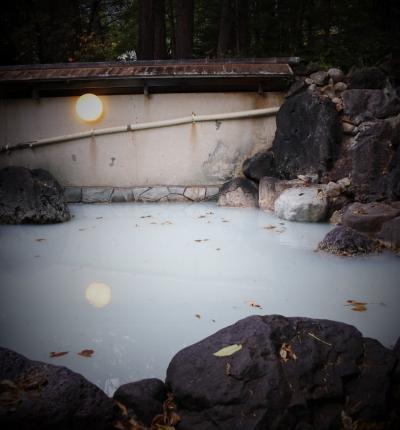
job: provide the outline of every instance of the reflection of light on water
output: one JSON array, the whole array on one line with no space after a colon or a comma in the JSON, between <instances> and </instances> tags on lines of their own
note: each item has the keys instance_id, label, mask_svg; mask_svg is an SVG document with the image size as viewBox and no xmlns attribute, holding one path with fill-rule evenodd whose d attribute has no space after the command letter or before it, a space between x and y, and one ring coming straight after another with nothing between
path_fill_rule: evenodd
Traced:
<instances>
[{"instance_id":1,"label":"reflection of light on water","mask_svg":"<svg viewBox=\"0 0 400 430\"><path fill-rule=\"evenodd\" d=\"M104 307L110 303L111 299L111 288L107 285L103 283L94 282L89 285L86 290L85 296L89 303L95 307L100 308Z\"/></svg>"}]
</instances>

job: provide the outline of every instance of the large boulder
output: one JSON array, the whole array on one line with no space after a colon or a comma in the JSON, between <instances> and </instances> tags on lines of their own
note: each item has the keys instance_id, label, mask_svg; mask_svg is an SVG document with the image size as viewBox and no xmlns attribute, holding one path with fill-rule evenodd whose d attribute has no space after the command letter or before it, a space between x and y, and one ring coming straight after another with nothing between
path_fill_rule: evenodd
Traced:
<instances>
[{"instance_id":1,"label":"large boulder","mask_svg":"<svg viewBox=\"0 0 400 430\"><path fill-rule=\"evenodd\" d=\"M339 226L331 230L318 245L318 249L335 255L346 256L350 256L373 253L379 250L379 247L376 241L370 239L363 234L349 227L343 226Z\"/></svg>"},{"instance_id":2,"label":"large boulder","mask_svg":"<svg viewBox=\"0 0 400 430\"><path fill-rule=\"evenodd\" d=\"M225 183L220 189L218 201L218 206L243 207L258 207L258 189L257 185L253 182L247 179L238 177L230 181Z\"/></svg>"},{"instance_id":3,"label":"large boulder","mask_svg":"<svg viewBox=\"0 0 400 430\"><path fill-rule=\"evenodd\" d=\"M150 426L154 418L159 414L163 414L163 404L167 397L167 393L165 385L162 381L154 378L153 378L125 384L119 387L114 394L114 399L122 404L141 422L148 426Z\"/></svg>"},{"instance_id":4,"label":"large boulder","mask_svg":"<svg viewBox=\"0 0 400 430\"><path fill-rule=\"evenodd\" d=\"M253 156L245 160L242 167L244 175L251 180L258 182L265 176L274 176L275 173L274 168L274 162L273 153L269 150L263 151L257 153Z\"/></svg>"},{"instance_id":5,"label":"large boulder","mask_svg":"<svg viewBox=\"0 0 400 430\"><path fill-rule=\"evenodd\" d=\"M80 375L66 368L29 360L16 352L0 347L0 427L9 430L87 430L112 429L114 420L118 417L118 411L113 400L109 398L98 388Z\"/></svg>"},{"instance_id":6,"label":"large boulder","mask_svg":"<svg viewBox=\"0 0 400 430\"><path fill-rule=\"evenodd\" d=\"M280 430L357 428L344 426L344 421L353 423L358 428L394 428L400 423L395 415L388 423L392 408L390 394L394 384L392 373L396 365L396 356L376 341L362 337L361 333L352 326L339 322L301 318L287 318L277 315L248 317L181 351L175 356L168 367L166 383L172 391L179 408L178 412L181 418L179 430L248 430L271 429ZM226 351L220 349L234 345ZM223 356L215 356L218 351Z\"/></svg>"},{"instance_id":7,"label":"large boulder","mask_svg":"<svg viewBox=\"0 0 400 430\"><path fill-rule=\"evenodd\" d=\"M279 180L273 177L264 177L260 180L259 187L259 207L264 210L274 211L274 205L276 200L283 191L289 188L295 188L304 187L305 182L299 179L289 180Z\"/></svg>"},{"instance_id":8,"label":"large boulder","mask_svg":"<svg viewBox=\"0 0 400 430\"><path fill-rule=\"evenodd\" d=\"M400 122L397 117L393 120L381 120L364 123L359 128L359 132L354 141L351 148L352 168L352 189L355 195L356 200L361 201L374 201L396 197L400 190L399 180L400 178L400 168L394 161L398 156L395 151L399 144L400 126Z\"/></svg>"},{"instance_id":9,"label":"large boulder","mask_svg":"<svg viewBox=\"0 0 400 430\"><path fill-rule=\"evenodd\" d=\"M275 168L277 175L282 179L293 179L302 174L317 174L321 176L325 175L337 157L341 135L341 126L335 104L327 98L313 94L308 90L285 100L277 115L277 128L273 145Z\"/></svg>"},{"instance_id":10,"label":"large boulder","mask_svg":"<svg viewBox=\"0 0 400 430\"><path fill-rule=\"evenodd\" d=\"M22 167L6 167L0 171L0 223L10 224L31 223L39 224L64 222L70 219L70 214L67 205L64 200L63 189L51 174L44 170L40 169L32 170Z\"/></svg>"},{"instance_id":11,"label":"large boulder","mask_svg":"<svg viewBox=\"0 0 400 430\"><path fill-rule=\"evenodd\" d=\"M274 206L275 213L278 217L289 221L308 222L316 222L324 220L327 212L328 202L326 197L320 188L316 187L302 187L298 188L293 188L283 191L276 200Z\"/></svg>"},{"instance_id":12,"label":"large boulder","mask_svg":"<svg viewBox=\"0 0 400 430\"><path fill-rule=\"evenodd\" d=\"M348 207L342 218L343 224L358 231L366 233L377 233L385 222L400 215L400 208L384 203L375 202L363 204L364 203L355 202Z\"/></svg>"},{"instance_id":13,"label":"large boulder","mask_svg":"<svg viewBox=\"0 0 400 430\"><path fill-rule=\"evenodd\" d=\"M387 83L387 77L384 71L377 67L363 67L365 68L356 69L351 71L348 76L347 79L352 88L361 89L380 89L384 88Z\"/></svg>"}]
</instances>

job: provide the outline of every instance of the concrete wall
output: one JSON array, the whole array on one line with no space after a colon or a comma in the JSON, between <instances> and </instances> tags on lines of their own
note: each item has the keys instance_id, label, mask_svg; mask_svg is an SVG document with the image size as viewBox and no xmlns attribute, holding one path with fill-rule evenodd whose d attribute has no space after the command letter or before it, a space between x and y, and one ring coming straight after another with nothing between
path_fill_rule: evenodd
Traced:
<instances>
[{"instance_id":1,"label":"concrete wall","mask_svg":"<svg viewBox=\"0 0 400 430\"><path fill-rule=\"evenodd\" d=\"M0 168L9 165L23 165L30 168L43 168L49 170L65 186L111 186L120 187L166 185L202 185L219 184L230 178L240 167L244 159L261 149L270 147L275 133L275 117L233 120L185 125L84 139L30 150L15 151L10 154L0 154ZM102 96L105 110L101 119L96 124L87 124L80 120L75 113L76 97L60 97L33 99L4 99L0 101L0 145L11 145L32 140L106 127L176 118L195 114L206 114L232 112L259 108L280 106L282 102L282 93L268 93L261 95L254 93L195 93L190 94L124 95Z\"/></svg>"}]
</instances>

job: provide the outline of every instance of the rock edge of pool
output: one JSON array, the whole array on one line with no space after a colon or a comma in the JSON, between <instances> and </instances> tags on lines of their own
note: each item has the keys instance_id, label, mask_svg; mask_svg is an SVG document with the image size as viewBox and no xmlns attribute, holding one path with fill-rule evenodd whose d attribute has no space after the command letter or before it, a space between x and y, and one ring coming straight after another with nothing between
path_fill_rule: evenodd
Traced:
<instances>
[{"instance_id":1,"label":"rock edge of pool","mask_svg":"<svg viewBox=\"0 0 400 430\"><path fill-rule=\"evenodd\" d=\"M157 379L147 379L122 385L112 399L82 376L67 368L30 360L15 352L4 348L0 349L1 388L0 395L0 424L6 429L175 429L291 429L364 428L395 429L400 425L400 338L393 350L383 347L378 341L363 337L355 327L343 323L327 320L276 315L247 317L178 352L169 364L165 382Z\"/></svg>"}]
</instances>

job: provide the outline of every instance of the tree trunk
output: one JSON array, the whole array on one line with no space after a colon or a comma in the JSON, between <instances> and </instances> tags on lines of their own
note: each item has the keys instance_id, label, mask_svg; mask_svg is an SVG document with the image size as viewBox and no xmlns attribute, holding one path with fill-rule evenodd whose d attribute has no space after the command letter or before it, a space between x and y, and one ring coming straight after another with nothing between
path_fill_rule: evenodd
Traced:
<instances>
[{"instance_id":1,"label":"tree trunk","mask_svg":"<svg viewBox=\"0 0 400 430\"><path fill-rule=\"evenodd\" d=\"M152 60L154 57L154 23L153 4L153 0L139 0L139 42L138 59L143 60Z\"/></svg>"},{"instance_id":2,"label":"tree trunk","mask_svg":"<svg viewBox=\"0 0 400 430\"><path fill-rule=\"evenodd\" d=\"M167 58L166 43L166 35L165 12L165 0L153 0L154 4L154 59L163 59Z\"/></svg>"},{"instance_id":3,"label":"tree trunk","mask_svg":"<svg viewBox=\"0 0 400 430\"><path fill-rule=\"evenodd\" d=\"M176 58L180 59L191 58L193 53L193 29L194 7L193 0L176 0L176 9L175 13L176 19L176 30L175 34L176 46Z\"/></svg>"},{"instance_id":4,"label":"tree trunk","mask_svg":"<svg viewBox=\"0 0 400 430\"><path fill-rule=\"evenodd\" d=\"M235 15L232 6L231 0L223 0L221 6L221 10L219 31L217 51L217 57L223 57L232 45L232 33Z\"/></svg>"}]
</instances>

